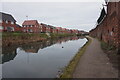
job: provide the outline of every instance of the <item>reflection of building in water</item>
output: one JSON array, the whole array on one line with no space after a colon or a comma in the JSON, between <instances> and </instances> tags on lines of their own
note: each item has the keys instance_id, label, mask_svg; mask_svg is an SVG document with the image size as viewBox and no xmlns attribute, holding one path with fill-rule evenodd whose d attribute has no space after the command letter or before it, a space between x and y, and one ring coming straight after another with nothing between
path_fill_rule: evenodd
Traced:
<instances>
[{"instance_id":1,"label":"reflection of building in water","mask_svg":"<svg viewBox=\"0 0 120 80\"><path fill-rule=\"evenodd\" d=\"M77 37L72 37L72 40L76 40L80 39L76 36Z\"/></svg>"},{"instance_id":2,"label":"reflection of building in water","mask_svg":"<svg viewBox=\"0 0 120 80\"><path fill-rule=\"evenodd\" d=\"M38 52L34 49L28 49L24 51L27 52L37 53Z\"/></svg>"},{"instance_id":3,"label":"reflection of building in water","mask_svg":"<svg viewBox=\"0 0 120 80\"><path fill-rule=\"evenodd\" d=\"M15 48L16 50L16 46L11 46L13 47L2 47L2 55L1 53L2 57L1 55L2 59L2 64L9 61L14 59L17 54Z\"/></svg>"},{"instance_id":4,"label":"reflection of building in water","mask_svg":"<svg viewBox=\"0 0 120 80\"><path fill-rule=\"evenodd\" d=\"M21 49L27 53L38 53L38 51L41 51L39 50L50 46L54 44L59 43L66 42L70 40L76 40L82 37L65 37L63 38L53 39L49 39L45 41L39 42L37 42L26 44L19 46L19 47L23 48ZM18 46L11 46L13 47L2 48L2 63L4 63L14 59L15 58L19 50L18 51ZM17 50L17 53L16 52Z\"/></svg>"},{"instance_id":5,"label":"reflection of building in water","mask_svg":"<svg viewBox=\"0 0 120 80\"><path fill-rule=\"evenodd\" d=\"M14 53L2 54L2 64L9 61L14 59L17 54L16 52Z\"/></svg>"}]
</instances>

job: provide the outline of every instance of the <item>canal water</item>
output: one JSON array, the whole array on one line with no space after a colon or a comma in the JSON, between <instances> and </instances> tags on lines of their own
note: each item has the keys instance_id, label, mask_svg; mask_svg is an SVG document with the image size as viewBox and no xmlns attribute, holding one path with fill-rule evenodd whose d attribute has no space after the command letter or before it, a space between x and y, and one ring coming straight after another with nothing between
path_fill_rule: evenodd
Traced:
<instances>
[{"instance_id":1,"label":"canal water","mask_svg":"<svg viewBox=\"0 0 120 80\"><path fill-rule=\"evenodd\" d=\"M52 39L41 42L38 42L32 43L16 46L9 47L5 48L3 48L2 55L2 77L5 78L55 78L59 71L63 69L75 55L82 46L86 43L87 39L83 37L65 37L67 38L56 39L52 40Z\"/></svg>"}]
</instances>

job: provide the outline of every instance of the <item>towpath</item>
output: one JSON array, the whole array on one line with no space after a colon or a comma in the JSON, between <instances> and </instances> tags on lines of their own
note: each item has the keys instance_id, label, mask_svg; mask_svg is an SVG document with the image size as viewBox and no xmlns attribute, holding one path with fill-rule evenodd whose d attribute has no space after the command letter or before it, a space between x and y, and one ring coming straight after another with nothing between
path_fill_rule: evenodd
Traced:
<instances>
[{"instance_id":1,"label":"towpath","mask_svg":"<svg viewBox=\"0 0 120 80\"><path fill-rule=\"evenodd\" d=\"M92 40L91 44L88 46L85 52L82 57L81 57L79 62L73 74L73 78L118 78L118 70L117 70L113 68L111 63L110 62L108 57L107 56L102 50L100 46L100 42L96 39L90 37Z\"/></svg>"}]
</instances>

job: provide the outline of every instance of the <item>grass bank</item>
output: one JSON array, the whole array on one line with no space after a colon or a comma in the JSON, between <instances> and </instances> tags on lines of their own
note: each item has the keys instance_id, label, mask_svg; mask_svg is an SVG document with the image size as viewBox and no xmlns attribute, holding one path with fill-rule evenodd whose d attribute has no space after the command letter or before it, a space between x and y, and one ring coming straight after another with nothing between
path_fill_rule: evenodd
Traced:
<instances>
[{"instance_id":1,"label":"grass bank","mask_svg":"<svg viewBox=\"0 0 120 80\"><path fill-rule=\"evenodd\" d=\"M60 76L60 78L72 78L72 74L73 74L75 68L76 68L78 61L79 63L80 58L83 54L85 51L87 47L92 41L90 38L86 37L88 41L86 43L79 51L73 58L65 68L63 72Z\"/></svg>"},{"instance_id":2,"label":"grass bank","mask_svg":"<svg viewBox=\"0 0 120 80\"><path fill-rule=\"evenodd\" d=\"M26 33L14 32L3 32L2 35L3 39L5 37L24 37L28 36L31 37L36 36L44 38L48 38L48 36L44 33Z\"/></svg>"},{"instance_id":3,"label":"grass bank","mask_svg":"<svg viewBox=\"0 0 120 80\"><path fill-rule=\"evenodd\" d=\"M64 33L64 34L50 33L50 36L52 37L50 37L45 33L27 33L13 32L3 32L2 35L2 37L19 37L23 36L21 37L29 36L30 37L37 36L42 38L59 38L71 36L75 36L77 34L70 34Z\"/></svg>"},{"instance_id":4,"label":"grass bank","mask_svg":"<svg viewBox=\"0 0 120 80\"><path fill-rule=\"evenodd\" d=\"M110 63L114 64L112 65L115 69L119 70L119 64L118 66L119 60L117 59L120 59L120 55L118 55L119 52L115 46L109 44L102 41L100 41L101 43L101 47L104 52L105 53L106 53L109 59Z\"/></svg>"},{"instance_id":5,"label":"grass bank","mask_svg":"<svg viewBox=\"0 0 120 80\"><path fill-rule=\"evenodd\" d=\"M34 42L41 41L49 39L53 39L67 37L77 35L75 34L62 34L48 33L50 34L42 33L28 33L14 32L3 32L2 35L2 42L4 45L2 46L7 46L16 45L29 43Z\"/></svg>"},{"instance_id":6,"label":"grass bank","mask_svg":"<svg viewBox=\"0 0 120 80\"><path fill-rule=\"evenodd\" d=\"M101 43L101 48L105 51L115 50L117 48L114 46L109 44L102 41L100 41Z\"/></svg>"},{"instance_id":7,"label":"grass bank","mask_svg":"<svg viewBox=\"0 0 120 80\"><path fill-rule=\"evenodd\" d=\"M71 36L76 36L76 34L65 34L67 33L62 34L50 33L51 38L59 38Z\"/></svg>"}]
</instances>

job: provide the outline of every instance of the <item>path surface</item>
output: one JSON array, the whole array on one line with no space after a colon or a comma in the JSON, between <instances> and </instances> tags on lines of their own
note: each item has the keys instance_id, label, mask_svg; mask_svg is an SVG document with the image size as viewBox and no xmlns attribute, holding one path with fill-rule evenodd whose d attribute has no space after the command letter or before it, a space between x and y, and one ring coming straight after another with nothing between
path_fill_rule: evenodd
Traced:
<instances>
[{"instance_id":1,"label":"path surface","mask_svg":"<svg viewBox=\"0 0 120 80\"><path fill-rule=\"evenodd\" d=\"M73 74L73 78L118 78L118 71L111 66L113 65L109 62L109 58L107 56L102 50L100 46L100 43L97 39L91 38L92 39L92 43L88 46L85 52L82 57L81 57L79 62Z\"/></svg>"}]
</instances>

